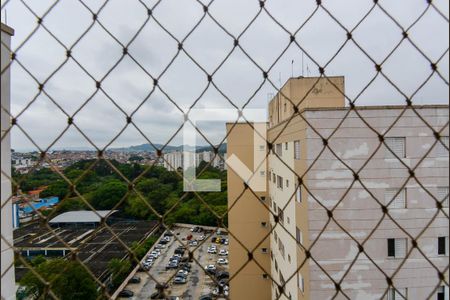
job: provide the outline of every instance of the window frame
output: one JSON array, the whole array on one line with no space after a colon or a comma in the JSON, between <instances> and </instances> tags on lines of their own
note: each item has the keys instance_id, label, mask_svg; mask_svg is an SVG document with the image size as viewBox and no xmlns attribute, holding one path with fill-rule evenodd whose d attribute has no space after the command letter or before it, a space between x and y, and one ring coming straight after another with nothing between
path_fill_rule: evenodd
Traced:
<instances>
[{"instance_id":1,"label":"window frame","mask_svg":"<svg viewBox=\"0 0 450 300\"><path fill-rule=\"evenodd\" d=\"M395 137L386 137L384 138L385 146L385 158L390 159L397 159L395 155L392 153L393 152L400 158L406 158L406 137L402 137L399 136ZM396 145L391 143L395 143L395 141L401 141L403 142L401 155L395 151L396 149ZM392 150L392 152L388 149L388 147Z\"/></svg>"}]
</instances>

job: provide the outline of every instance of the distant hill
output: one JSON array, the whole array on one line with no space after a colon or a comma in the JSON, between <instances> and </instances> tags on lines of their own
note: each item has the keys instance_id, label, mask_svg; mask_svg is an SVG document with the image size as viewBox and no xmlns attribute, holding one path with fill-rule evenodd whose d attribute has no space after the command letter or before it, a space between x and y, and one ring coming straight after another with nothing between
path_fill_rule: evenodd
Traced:
<instances>
[{"instance_id":1,"label":"distant hill","mask_svg":"<svg viewBox=\"0 0 450 300\"><path fill-rule=\"evenodd\" d=\"M108 150L114 151L135 152L156 152L156 151L155 147L159 149L160 149L164 146L161 144L154 144L155 148L150 144L146 143L146 144L137 145L128 147L116 148L112 148ZM183 146L174 146L168 145L164 148L164 152L182 151L183 150ZM210 146L197 146L196 149L197 152L210 151L212 151L212 147ZM220 146L219 151L221 153L226 153L227 146L226 142ZM195 147L191 146L187 146L188 151L193 151Z\"/></svg>"}]
</instances>

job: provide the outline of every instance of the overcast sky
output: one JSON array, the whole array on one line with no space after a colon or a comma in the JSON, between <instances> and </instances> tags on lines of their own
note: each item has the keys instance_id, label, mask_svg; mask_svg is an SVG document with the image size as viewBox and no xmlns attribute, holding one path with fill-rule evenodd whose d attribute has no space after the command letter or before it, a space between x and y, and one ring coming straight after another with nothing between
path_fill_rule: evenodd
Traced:
<instances>
[{"instance_id":1,"label":"overcast sky","mask_svg":"<svg viewBox=\"0 0 450 300\"><path fill-rule=\"evenodd\" d=\"M125 56L101 84L106 93L99 91L75 117L74 121L98 147L102 147L118 134L126 124L124 114L110 101L109 96L128 114L134 111L153 89L153 81L129 56ZM178 51L177 42L159 26L157 21L179 40L183 39L204 15L202 6L195 0L164 0L152 11L156 20L151 17L129 48L129 53L153 76L158 77ZM258 65L265 70L271 67L269 78L277 87L291 76L293 59L294 76L302 75L302 53L296 45L289 45L289 35L263 11L240 38L240 44ZM240 49L236 48L212 79L220 91L239 107L247 102L262 83L262 87L251 101L249 107L266 108L269 94L276 92L271 84L265 83L261 72ZM315 15L296 35L296 40L317 63L325 65L346 41L346 32L320 7ZM133 117L134 122L153 143L166 143L183 123L183 116L158 87ZM160 88L182 108L190 107L208 86L207 76L182 50L159 82ZM207 15L198 27L183 43L185 51L208 72L212 73L233 49L233 40ZM95 79L100 80L122 56L122 47L97 24L72 48L72 55ZM71 116L96 90L94 81L71 59L45 84L45 91ZM448 22L431 7L409 31L410 38L433 61L444 55L437 67L447 82L449 77L449 29ZM402 30L377 7L353 33L353 38L376 62L382 62L402 38ZM406 39L383 65L383 72L406 94L411 96L431 72L429 63ZM18 60L40 81L45 80L65 59L65 49L41 27L17 53ZM18 122L41 147L46 148L66 127L67 117L44 95L40 95L34 103L18 118ZM353 100L376 74L373 62L350 40L326 68L326 75L345 75L346 95ZM58 3L44 19L43 24L67 47L71 47L78 38L92 24L92 15L79 1L66 0ZM122 44L127 44L147 19L147 9L138 1L110 0L99 14L99 20ZM215 0L208 10L216 20L234 36L239 36L260 9L258 0ZM282 0L266 0L266 7L270 14L290 32L295 32L316 8L316 1ZM36 26L36 18L20 1L10 0L2 9L2 23L7 12L7 23L16 30L11 45L15 50ZM372 7L373 1L354 0L350 1L324 0L323 5L350 31ZM37 93L37 83L17 64L12 64L12 115L18 115ZM380 76L357 100L356 105L403 104L405 98ZM426 0L385 0L379 2L403 27L408 28L427 7ZM413 99L415 104L436 103L448 103L449 95L447 84L435 74ZM229 101L211 84L194 108L232 108ZM55 148L92 147L78 131L71 127L56 144ZM115 141L111 147L142 144L148 142L135 128L129 126ZM199 124L206 136L214 143L221 141L225 133L224 123ZM18 129L12 132L12 147L16 149L29 149L34 147ZM25 0L36 15L42 15L53 1ZM318 76L318 66L305 55L304 65L305 75ZM448 17L448 0L435 0L435 5ZM93 11L97 11L104 1L85 1ZM180 132L170 144L181 144L182 140ZM156 1L143 1L151 8ZM275 61L288 46L282 57L273 65Z\"/></svg>"}]
</instances>

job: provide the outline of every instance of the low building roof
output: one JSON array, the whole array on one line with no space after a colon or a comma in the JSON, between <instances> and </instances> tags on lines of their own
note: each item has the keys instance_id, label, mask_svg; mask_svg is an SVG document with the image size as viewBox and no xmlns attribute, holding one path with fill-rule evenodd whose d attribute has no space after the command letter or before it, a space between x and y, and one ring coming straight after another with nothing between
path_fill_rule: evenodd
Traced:
<instances>
[{"instance_id":1,"label":"low building roof","mask_svg":"<svg viewBox=\"0 0 450 300\"><path fill-rule=\"evenodd\" d=\"M112 211L110 210L103 210L91 211L87 210L85 211L71 211L63 213L57 216L48 222L51 224L60 223L96 223L100 222L102 218L110 214L117 212L117 210Z\"/></svg>"}]
</instances>

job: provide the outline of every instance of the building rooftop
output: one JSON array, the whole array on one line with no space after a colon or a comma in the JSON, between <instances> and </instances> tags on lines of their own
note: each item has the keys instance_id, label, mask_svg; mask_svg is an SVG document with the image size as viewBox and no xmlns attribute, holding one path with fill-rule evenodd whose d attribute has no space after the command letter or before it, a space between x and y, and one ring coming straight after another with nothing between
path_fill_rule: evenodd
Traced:
<instances>
[{"instance_id":1,"label":"building rooftop","mask_svg":"<svg viewBox=\"0 0 450 300\"><path fill-rule=\"evenodd\" d=\"M63 213L50 220L48 224L63 223L100 223L101 219L110 214L117 212L117 210L112 211L110 210L97 210L96 212L92 211L71 211Z\"/></svg>"}]
</instances>

